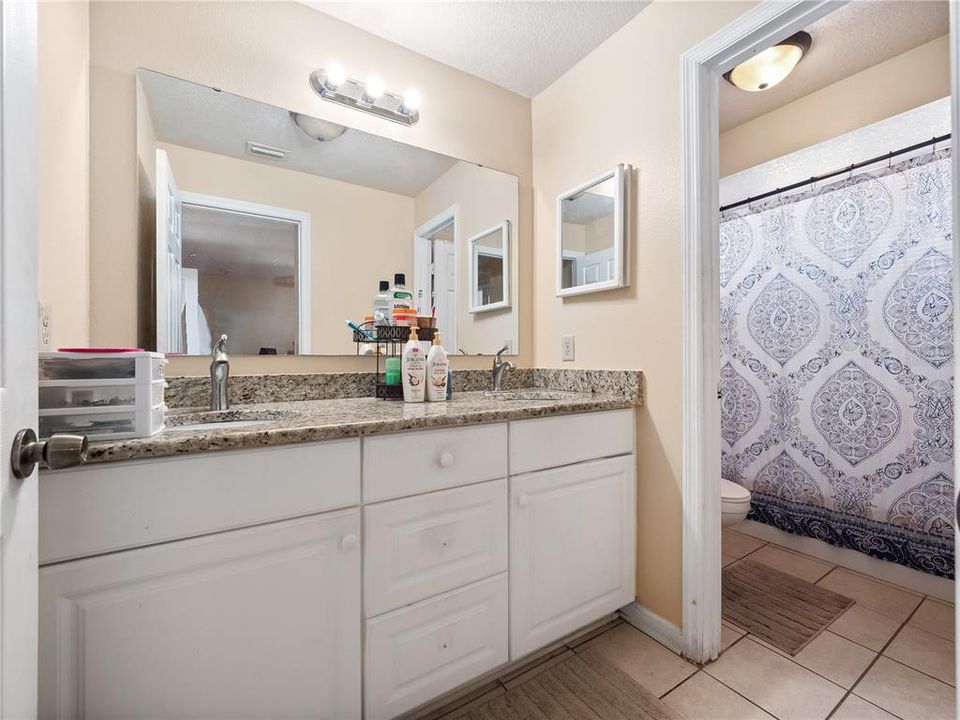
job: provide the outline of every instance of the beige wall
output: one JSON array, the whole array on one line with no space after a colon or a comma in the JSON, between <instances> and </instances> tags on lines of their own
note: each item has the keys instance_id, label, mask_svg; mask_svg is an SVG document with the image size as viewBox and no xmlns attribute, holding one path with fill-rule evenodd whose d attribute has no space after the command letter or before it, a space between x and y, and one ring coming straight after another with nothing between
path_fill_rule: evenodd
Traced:
<instances>
[{"instance_id":1,"label":"beige wall","mask_svg":"<svg viewBox=\"0 0 960 720\"><path fill-rule=\"evenodd\" d=\"M949 36L945 35L831 85L721 134L720 139L720 173L723 177L906 111L950 94Z\"/></svg>"},{"instance_id":2,"label":"beige wall","mask_svg":"<svg viewBox=\"0 0 960 720\"><path fill-rule=\"evenodd\" d=\"M651 610L679 626L682 614L681 536L682 528L681 473L682 396L681 357L682 258L680 208L680 55L751 7L751 3L705 2L655 2L533 100L536 267L535 272L534 362L538 367L637 368L644 370L646 405L638 413L638 599ZM635 166L633 187L636 227L631 249L631 283L629 288L562 300L555 297L555 196L621 162ZM565 334L576 335L576 363L560 362L561 338Z\"/></svg>"},{"instance_id":3,"label":"beige wall","mask_svg":"<svg viewBox=\"0 0 960 720\"><path fill-rule=\"evenodd\" d=\"M457 252L457 281L461 284L457 292L458 312L458 346L470 354L479 353L493 355L509 338L512 352L517 350L517 307L518 277L515 260L510 260L514 266L510 291L512 307L508 309L470 314L469 309L470 248L467 241L474 236L508 219L511 228L510 249L511 259L516 257L516 228L518 228L517 205L518 184L516 178L492 172L487 168L461 162L453 166L416 197L416 227L420 227L456 204L458 208L459 234ZM458 349L446 347L452 354ZM529 354L531 349L520 347Z\"/></svg>"},{"instance_id":4,"label":"beige wall","mask_svg":"<svg viewBox=\"0 0 960 720\"><path fill-rule=\"evenodd\" d=\"M356 352L350 332L343 324L346 317L360 323L371 310L379 279L392 279L395 272L412 273L412 241L414 226L414 198L368 188L310 174L165 143L157 143L168 155L179 190L211 195L309 213L311 217L311 344L313 353L350 355Z\"/></svg>"},{"instance_id":5,"label":"beige wall","mask_svg":"<svg viewBox=\"0 0 960 720\"><path fill-rule=\"evenodd\" d=\"M531 136L529 100L376 37L296 2L188 2L168 3L96 1L90 5L90 120L91 176L90 235L91 291L90 340L96 344L129 344L136 336L137 191L135 69L141 66L345 124L518 175L521 189L519 260L521 363L530 364L532 309L532 242L531 203ZM425 97L419 124L410 129L317 99L307 83L308 73L336 58L357 78L378 72L391 90L416 85ZM232 372L300 372L370 368L368 359L308 357L270 359L235 357ZM206 360L174 359L170 374L206 374ZM487 359L455 359L459 367L486 367Z\"/></svg>"},{"instance_id":6,"label":"beige wall","mask_svg":"<svg viewBox=\"0 0 960 720\"><path fill-rule=\"evenodd\" d=\"M52 347L89 345L88 200L88 82L89 56L88 35L89 7L86 2L43 2L38 5L38 187L39 301L52 308Z\"/></svg>"}]
</instances>

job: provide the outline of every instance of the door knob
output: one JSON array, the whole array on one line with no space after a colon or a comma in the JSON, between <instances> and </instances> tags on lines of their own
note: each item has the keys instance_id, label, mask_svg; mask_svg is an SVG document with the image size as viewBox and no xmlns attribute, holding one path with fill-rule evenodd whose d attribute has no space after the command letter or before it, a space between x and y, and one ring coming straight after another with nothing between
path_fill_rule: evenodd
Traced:
<instances>
[{"instance_id":1,"label":"door knob","mask_svg":"<svg viewBox=\"0 0 960 720\"><path fill-rule=\"evenodd\" d=\"M31 474L38 463L45 469L58 469L76 466L85 463L87 458L88 442L86 435L64 434L55 434L45 441L38 441L36 434L31 428L21 430L16 434L11 453L11 469L16 479L25 479Z\"/></svg>"}]
</instances>

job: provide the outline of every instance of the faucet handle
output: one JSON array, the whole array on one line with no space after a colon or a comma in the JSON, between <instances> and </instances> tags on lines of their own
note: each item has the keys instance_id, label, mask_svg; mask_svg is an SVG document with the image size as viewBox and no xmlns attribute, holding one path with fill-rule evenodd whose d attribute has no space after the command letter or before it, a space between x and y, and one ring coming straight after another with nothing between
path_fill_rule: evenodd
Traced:
<instances>
[{"instance_id":1,"label":"faucet handle","mask_svg":"<svg viewBox=\"0 0 960 720\"><path fill-rule=\"evenodd\" d=\"M503 353L507 351L510 347L507 345L505 345L497 351L495 355L496 358L499 362L502 358L501 357Z\"/></svg>"},{"instance_id":2,"label":"faucet handle","mask_svg":"<svg viewBox=\"0 0 960 720\"><path fill-rule=\"evenodd\" d=\"M212 355L215 362L227 362L229 358L226 351L226 345L228 338L227 334L222 334L218 341L216 343L213 350Z\"/></svg>"}]
</instances>

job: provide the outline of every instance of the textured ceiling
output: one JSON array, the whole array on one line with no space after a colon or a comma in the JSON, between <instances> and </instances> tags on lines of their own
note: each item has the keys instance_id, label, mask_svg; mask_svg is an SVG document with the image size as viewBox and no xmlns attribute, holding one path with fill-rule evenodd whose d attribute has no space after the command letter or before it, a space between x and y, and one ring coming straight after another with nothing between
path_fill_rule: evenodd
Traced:
<instances>
[{"instance_id":1,"label":"textured ceiling","mask_svg":"<svg viewBox=\"0 0 960 720\"><path fill-rule=\"evenodd\" d=\"M528 97L534 97L631 19L648 3L644 1L607 0L599 2L541 0L505 2L304 2L310 6L394 43Z\"/></svg>"},{"instance_id":2,"label":"textured ceiling","mask_svg":"<svg viewBox=\"0 0 960 720\"><path fill-rule=\"evenodd\" d=\"M457 159L353 129L330 141L320 142L307 135L295 123L288 110L152 71L142 69L138 72L158 140L246 160L310 173L362 186L414 197L456 163ZM252 157L247 152L247 141L287 150L287 156L281 161Z\"/></svg>"},{"instance_id":3,"label":"textured ceiling","mask_svg":"<svg viewBox=\"0 0 960 720\"><path fill-rule=\"evenodd\" d=\"M949 10L947 1L863 0L847 4L806 28L813 38L812 48L789 77L770 90L754 93L741 91L723 80L720 84L720 131L728 130L945 34L949 31Z\"/></svg>"}]
</instances>

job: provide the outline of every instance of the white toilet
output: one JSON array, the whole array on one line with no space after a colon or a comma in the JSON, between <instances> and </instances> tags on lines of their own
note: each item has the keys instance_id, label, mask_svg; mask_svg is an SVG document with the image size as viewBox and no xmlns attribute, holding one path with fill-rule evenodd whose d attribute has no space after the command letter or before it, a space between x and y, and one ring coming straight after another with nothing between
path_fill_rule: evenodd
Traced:
<instances>
[{"instance_id":1,"label":"white toilet","mask_svg":"<svg viewBox=\"0 0 960 720\"><path fill-rule=\"evenodd\" d=\"M722 517L722 527L732 526L745 520L750 508L750 491L738 484L726 479L721 479Z\"/></svg>"}]
</instances>

